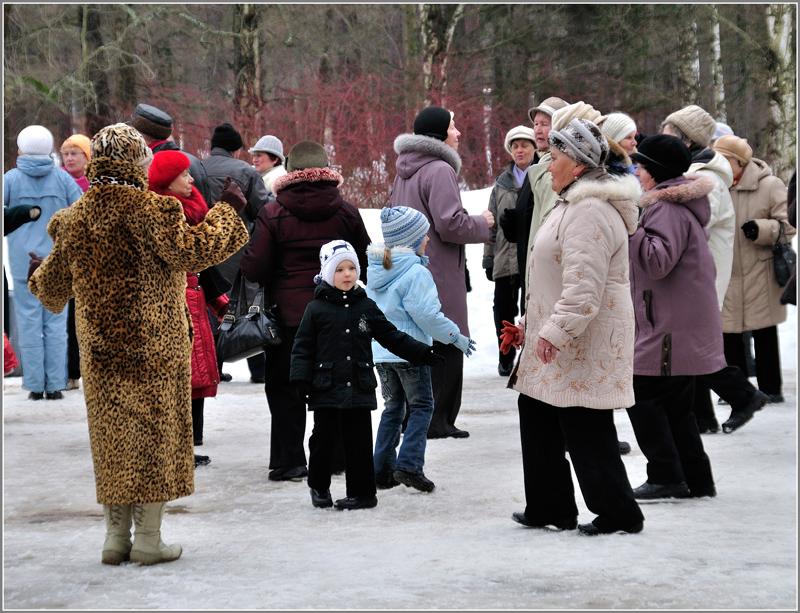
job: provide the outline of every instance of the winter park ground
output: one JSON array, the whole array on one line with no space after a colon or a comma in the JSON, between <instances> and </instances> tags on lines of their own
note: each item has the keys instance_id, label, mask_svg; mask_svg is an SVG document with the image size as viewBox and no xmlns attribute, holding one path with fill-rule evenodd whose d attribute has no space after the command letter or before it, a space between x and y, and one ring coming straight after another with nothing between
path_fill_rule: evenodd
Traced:
<instances>
[{"instance_id":1,"label":"winter park ground","mask_svg":"<svg viewBox=\"0 0 800 613\"><path fill-rule=\"evenodd\" d=\"M306 482L268 482L270 420L262 385L251 384L245 361L226 365L234 380L220 385L218 398L206 401L204 445L195 450L211 457L213 463L196 469L194 495L170 503L163 524L164 541L183 545L183 556L175 562L151 567L101 565L100 555L104 534L103 510L96 502L82 389L66 392L64 401L28 401L19 377L4 379L3 609L164 609L187 610L258 609L797 609L797 313L791 306L788 321L780 327L785 403L767 406L734 434L703 435L719 491L717 498L643 504L645 528L641 534L585 537L575 532L529 530L511 521L511 512L525 509L516 398L496 372L497 356L491 320L492 287L480 271L481 246L468 246L467 255L474 290L469 294L471 330L479 351L465 362L464 400L458 425L471 433L470 438L429 441L425 472L437 485L429 495L402 486L378 493L377 509L347 512L311 508ZM634 487L646 480L645 463L624 410L614 412L620 439L632 443L632 452L622 458ZM465 204L473 214L483 209L489 191L466 193ZM381 239L374 212L364 212L372 238ZM593 519L575 486L581 523ZM344 497L344 476L337 476L331 486L333 497ZM729 416L729 407L715 405L720 423ZM376 428L382 404L372 417Z\"/></svg>"}]
</instances>

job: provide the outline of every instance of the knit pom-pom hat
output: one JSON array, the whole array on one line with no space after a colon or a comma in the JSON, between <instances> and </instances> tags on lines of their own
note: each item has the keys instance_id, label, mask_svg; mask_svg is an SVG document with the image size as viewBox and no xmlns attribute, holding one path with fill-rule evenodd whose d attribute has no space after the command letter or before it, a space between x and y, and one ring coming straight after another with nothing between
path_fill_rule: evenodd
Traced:
<instances>
[{"instance_id":1,"label":"knit pom-pom hat","mask_svg":"<svg viewBox=\"0 0 800 613\"><path fill-rule=\"evenodd\" d=\"M118 123L102 128L91 140L91 157L95 159L103 156L115 161L128 162L144 169L153 157L152 151L147 145L144 139L136 129L126 123Z\"/></svg>"},{"instance_id":2,"label":"knit pom-pom hat","mask_svg":"<svg viewBox=\"0 0 800 613\"><path fill-rule=\"evenodd\" d=\"M17 138L17 145L22 155L36 155L49 156L53 149L54 139L52 134L46 127L39 125L32 125L23 129L19 134Z\"/></svg>"},{"instance_id":3,"label":"knit pom-pom hat","mask_svg":"<svg viewBox=\"0 0 800 613\"><path fill-rule=\"evenodd\" d=\"M314 277L314 283L319 284L322 280L334 287L334 277L337 266L343 261L348 260L352 261L356 268L358 279L361 275L361 271L357 253L353 247L348 241L342 240L335 240L325 244L321 247L319 256L321 269L320 273Z\"/></svg>"},{"instance_id":4,"label":"knit pom-pom hat","mask_svg":"<svg viewBox=\"0 0 800 613\"><path fill-rule=\"evenodd\" d=\"M153 160L148 171L149 186L152 191L165 191L180 174L190 166L190 160L183 152L176 150L167 150L155 153Z\"/></svg>"},{"instance_id":5,"label":"knit pom-pom hat","mask_svg":"<svg viewBox=\"0 0 800 613\"><path fill-rule=\"evenodd\" d=\"M398 246L409 247L416 253L419 249L430 228L430 224L423 214L416 210L405 206L398 206L391 208L383 208L380 214L381 226L385 245L387 249Z\"/></svg>"}]
</instances>

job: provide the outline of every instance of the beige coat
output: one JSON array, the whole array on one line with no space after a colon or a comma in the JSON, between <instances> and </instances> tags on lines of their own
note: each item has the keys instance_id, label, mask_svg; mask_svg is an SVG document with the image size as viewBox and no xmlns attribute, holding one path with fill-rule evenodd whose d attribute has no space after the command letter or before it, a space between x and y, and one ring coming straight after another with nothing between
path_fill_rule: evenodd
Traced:
<instances>
[{"instance_id":1,"label":"beige coat","mask_svg":"<svg viewBox=\"0 0 800 613\"><path fill-rule=\"evenodd\" d=\"M779 222L783 224L788 240L797 232L787 221L787 190L780 179L772 175L770 167L762 161L752 157L737 185L730 190L736 214L736 229L734 241L732 273L725 297L722 312L723 332L728 333L739 333L749 330L757 330L777 325L786 320L786 307L780 304L782 289L775 280L772 256L772 247L779 235ZM750 220L757 222L759 232L755 242L746 238L740 226Z\"/></svg>"},{"instance_id":2,"label":"beige coat","mask_svg":"<svg viewBox=\"0 0 800 613\"><path fill-rule=\"evenodd\" d=\"M601 170L593 170L579 179L558 202L539 229L530 262L530 280L525 319L526 336L517 366L509 381L509 387L528 396L558 407L578 406L599 409L629 408L635 401L632 383L633 371L635 321L629 281L628 237L636 230L639 212L637 205L641 193L638 180L632 175L619 178L612 177ZM558 347L557 358L545 366L535 354L539 336Z\"/></svg>"},{"instance_id":3,"label":"beige coat","mask_svg":"<svg viewBox=\"0 0 800 613\"><path fill-rule=\"evenodd\" d=\"M527 172L535 204L529 230L528 251L527 263L530 263L530 254L533 248L536 235L543 221L555 206L558 196L552 188L551 179L551 173L546 170L552 158L549 151L542 156L537 164L530 166ZM530 287L529 282L530 267L526 268L525 288Z\"/></svg>"}]
</instances>

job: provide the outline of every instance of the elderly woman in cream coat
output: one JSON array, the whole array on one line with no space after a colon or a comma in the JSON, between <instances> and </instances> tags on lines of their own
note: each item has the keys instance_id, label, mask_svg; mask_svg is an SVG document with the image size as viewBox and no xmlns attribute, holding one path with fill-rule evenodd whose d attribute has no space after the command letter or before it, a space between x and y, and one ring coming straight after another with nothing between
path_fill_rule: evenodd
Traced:
<instances>
[{"instance_id":1,"label":"elderly woman in cream coat","mask_svg":"<svg viewBox=\"0 0 800 613\"><path fill-rule=\"evenodd\" d=\"M588 535L618 532L641 532L644 518L633 496L619 452L612 410L634 405L632 381L633 367L634 317L628 275L628 236L636 229L640 188L634 176L614 178L603 169L609 150L607 140L592 121L575 118L559 131L550 131L552 186L560 199L539 230L531 253L526 314L517 327L507 326L504 333L505 342L522 349L508 386L519 392L519 407L526 503L525 512L512 514L515 521L533 528L577 529ZM570 469L565 453L567 446L587 507L597 516L592 523L577 525L578 515Z\"/></svg>"}]
</instances>

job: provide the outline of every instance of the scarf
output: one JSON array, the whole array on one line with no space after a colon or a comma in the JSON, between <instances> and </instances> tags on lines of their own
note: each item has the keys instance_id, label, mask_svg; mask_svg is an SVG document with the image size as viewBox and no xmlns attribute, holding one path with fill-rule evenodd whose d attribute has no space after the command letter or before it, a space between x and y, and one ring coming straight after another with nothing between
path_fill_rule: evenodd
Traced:
<instances>
[{"instance_id":1,"label":"scarf","mask_svg":"<svg viewBox=\"0 0 800 613\"><path fill-rule=\"evenodd\" d=\"M188 198L165 190L157 189L150 190L162 196L169 196L174 197L180 201L183 207L184 213L188 224L193 226L198 224L203 221L209 209L203 197L197 189L192 184L191 188L192 192Z\"/></svg>"}]
</instances>

